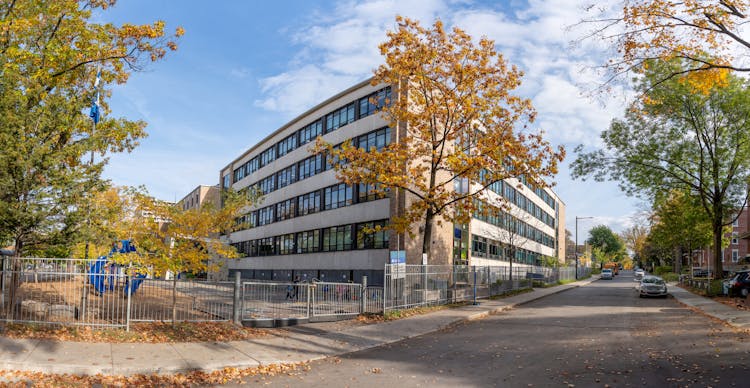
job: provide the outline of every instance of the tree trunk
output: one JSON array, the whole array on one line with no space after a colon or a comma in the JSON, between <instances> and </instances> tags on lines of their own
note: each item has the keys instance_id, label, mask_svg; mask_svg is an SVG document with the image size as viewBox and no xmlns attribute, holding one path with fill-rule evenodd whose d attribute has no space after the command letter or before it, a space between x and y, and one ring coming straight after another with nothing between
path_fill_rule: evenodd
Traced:
<instances>
[{"instance_id":1,"label":"tree trunk","mask_svg":"<svg viewBox=\"0 0 750 388\"><path fill-rule=\"evenodd\" d=\"M176 311L177 295L177 274L173 274L173 278L172 299L172 325L174 326L176 323L177 309Z\"/></svg>"},{"instance_id":2,"label":"tree trunk","mask_svg":"<svg viewBox=\"0 0 750 388\"><path fill-rule=\"evenodd\" d=\"M10 269L11 271L11 281L9 287L9 297L6 318L15 319L15 315L17 312L15 307L18 290L21 281L20 274L22 267L20 257L23 246L23 241L19 238L15 238L14 252L11 261Z\"/></svg>"},{"instance_id":3,"label":"tree trunk","mask_svg":"<svg viewBox=\"0 0 750 388\"><path fill-rule=\"evenodd\" d=\"M430 253L431 251L432 227L432 222L434 218L434 214L431 208L426 211L423 238L422 255L427 254L427 264L429 264Z\"/></svg>"},{"instance_id":4,"label":"tree trunk","mask_svg":"<svg viewBox=\"0 0 750 388\"><path fill-rule=\"evenodd\" d=\"M714 220L713 225L713 239L714 237L713 246L713 264L714 278L723 278L723 258L722 249L723 227L723 223L721 219L718 220Z\"/></svg>"}]
</instances>

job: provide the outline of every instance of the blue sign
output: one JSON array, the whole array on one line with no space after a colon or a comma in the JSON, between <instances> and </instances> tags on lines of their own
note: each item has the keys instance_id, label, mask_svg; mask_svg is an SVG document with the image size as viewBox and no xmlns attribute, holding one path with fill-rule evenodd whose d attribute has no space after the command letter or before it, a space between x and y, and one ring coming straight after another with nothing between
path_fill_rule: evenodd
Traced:
<instances>
[{"instance_id":1,"label":"blue sign","mask_svg":"<svg viewBox=\"0 0 750 388\"><path fill-rule=\"evenodd\" d=\"M406 260L406 252L403 250L399 251L390 251L390 259L389 263L392 264L405 264Z\"/></svg>"}]
</instances>

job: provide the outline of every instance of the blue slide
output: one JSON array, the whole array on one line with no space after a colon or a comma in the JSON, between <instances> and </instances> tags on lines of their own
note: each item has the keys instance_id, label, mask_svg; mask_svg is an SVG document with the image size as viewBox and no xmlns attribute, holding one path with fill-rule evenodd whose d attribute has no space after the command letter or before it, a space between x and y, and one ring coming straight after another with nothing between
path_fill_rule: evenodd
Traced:
<instances>
[{"instance_id":1,"label":"blue slide","mask_svg":"<svg viewBox=\"0 0 750 388\"><path fill-rule=\"evenodd\" d=\"M108 265L108 259L115 253L124 253L136 252L135 246L131 244L130 240L121 240L121 247L113 246L108 256L99 256L96 261L92 263L89 269L89 280L94 288L95 292L99 295L103 294L107 288L111 291L114 290L114 264ZM126 281L125 290L125 295L134 293L142 282L145 277L143 274L138 274L133 281L129 291L129 285ZM110 275L105 275L105 269L110 266ZM105 280L109 281L108 288L105 284Z\"/></svg>"}]
</instances>

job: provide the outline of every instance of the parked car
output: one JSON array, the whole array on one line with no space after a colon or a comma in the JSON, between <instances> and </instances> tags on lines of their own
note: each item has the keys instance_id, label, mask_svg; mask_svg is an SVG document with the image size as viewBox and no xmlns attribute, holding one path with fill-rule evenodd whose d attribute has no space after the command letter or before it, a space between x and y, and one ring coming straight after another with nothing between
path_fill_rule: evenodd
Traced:
<instances>
[{"instance_id":1,"label":"parked car","mask_svg":"<svg viewBox=\"0 0 750 388\"><path fill-rule=\"evenodd\" d=\"M728 283L728 294L731 296L739 296L747 298L750 291L750 270L744 270L736 273L733 278L730 279Z\"/></svg>"},{"instance_id":2,"label":"parked car","mask_svg":"<svg viewBox=\"0 0 750 388\"><path fill-rule=\"evenodd\" d=\"M613 278L613 272L611 269L607 268L606 268L602 270L600 275L600 279L605 280L612 280Z\"/></svg>"},{"instance_id":3,"label":"parked car","mask_svg":"<svg viewBox=\"0 0 750 388\"><path fill-rule=\"evenodd\" d=\"M639 293L639 297L650 296L660 296L665 297L668 295L668 291L666 283L661 277L649 275L648 276L644 276L637 287Z\"/></svg>"},{"instance_id":4,"label":"parked car","mask_svg":"<svg viewBox=\"0 0 750 388\"><path fill-rule=\"evenodd\" d=\"M634 280L640 282L645 275L645 270L644 270L641 268L636 268L634 272Z\"/></svg>"}]
</instances>

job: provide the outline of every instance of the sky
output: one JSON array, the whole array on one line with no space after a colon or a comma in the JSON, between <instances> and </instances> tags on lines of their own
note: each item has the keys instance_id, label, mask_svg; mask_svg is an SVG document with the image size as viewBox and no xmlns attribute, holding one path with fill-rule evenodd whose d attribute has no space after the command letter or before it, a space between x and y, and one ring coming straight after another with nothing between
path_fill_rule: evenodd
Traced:
<instances>
[{"instance_id":1,"label":"sky","mask_svg":"<svg viewBox=\"0 0 750 388\"><path fill-rule=\"evenodd\" d=\"M621 193L616 183L572 180L568 166L575 158L574 148L581 143L588 150L601 144L599 134L624 111L630 91L619 86L604 95L590 92L604 80L596 69L611 56L611 47L596 39L580 40L589 27L576 24L586 15L587 0L474 1L470 0L245 1L231 0L209 2L153 0L122 0L114 7L93 17L98 22L143 24L163 19L170 30L181 25L185 30L177 51L131 76L127 84L113 86L109 116L146 120L148 136L132 153L112 155L104 175L116 185L144 186L157 198L172 201L179 200L200 184L213 185L219 183L219 170L263 138L319 102L372 75L372 70L382 62L377 46L394 27L396 14L419 20L426 27L438 18L448 27L458 26L473 36L493 39L506 60L526 72L517 94L531 99L539 114L535 124L546 132L546 137L553 145L563 145L568 152L553 187L566 205L566 227L575 231L575 217L594 217L579 221L578 240L584 240L591 226L606 225L618 232L633 224L633 216L643 204Z\"/></svg>"}]
</instances>

